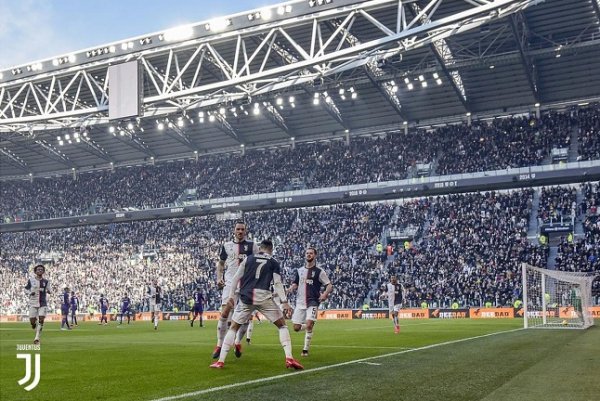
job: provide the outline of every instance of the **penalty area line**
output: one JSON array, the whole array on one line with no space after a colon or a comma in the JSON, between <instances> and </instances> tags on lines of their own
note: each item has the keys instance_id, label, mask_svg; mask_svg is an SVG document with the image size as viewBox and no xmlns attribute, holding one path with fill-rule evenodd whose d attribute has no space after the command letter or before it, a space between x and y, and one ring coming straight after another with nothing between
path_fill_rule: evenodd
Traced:
<instances>
[{"instance_id":1,"label":"penalty area line","mask_svg":"<svg viewBox=\"0 0 600 401\"><path fill-rule=\"evenodd\" d=\"M421 347L394 352L381 355L358 359L330 365L288 373L257 379L210 388L151 400L152 401L169 401L182 399L196 396L244 386L274 381L287 377L316 372L350 365L360 363L365 363L374 360L404 354L454 344L474 340L502 334L510 333L525 330L521 328L516 329L508 330L471 337L437 343Z\"/></svg>"}]
</instances>

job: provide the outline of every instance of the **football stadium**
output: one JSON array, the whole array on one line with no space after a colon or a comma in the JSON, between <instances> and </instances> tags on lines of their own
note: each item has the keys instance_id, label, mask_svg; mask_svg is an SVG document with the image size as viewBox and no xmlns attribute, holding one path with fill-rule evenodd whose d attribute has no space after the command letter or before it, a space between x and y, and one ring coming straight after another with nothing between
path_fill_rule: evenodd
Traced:
<instances>
[{"instance_id":1,"label":"football stadium","mask_svg":"<svg viewBox=\"0 0 600 401\"><path fill-rule=\"evenodd\" d=\"M0 70L0 400L8 400L332 400L599 400L600 392L600 259L600 0L293 0L94 46Z\"/></svg>"}]
</instances>

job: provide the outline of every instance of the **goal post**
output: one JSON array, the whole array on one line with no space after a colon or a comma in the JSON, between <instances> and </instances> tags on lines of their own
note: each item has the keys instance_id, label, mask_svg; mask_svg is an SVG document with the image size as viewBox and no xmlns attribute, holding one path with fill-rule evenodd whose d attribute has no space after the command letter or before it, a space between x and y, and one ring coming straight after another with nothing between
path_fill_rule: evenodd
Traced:
<instances>
[{"instance_id":1,"label":"goal post","mask_svg":"<svg viewBox=\"0 0 600 401\"><path fill-rule=\"evenodd\" d=\"M594 325L594 320L591 313L592 299L592 283L595 277L592 273L567 272L545 269L522 263L522 285L524 328L571 328L584 329Z\"/></svg>"}]
</instances>

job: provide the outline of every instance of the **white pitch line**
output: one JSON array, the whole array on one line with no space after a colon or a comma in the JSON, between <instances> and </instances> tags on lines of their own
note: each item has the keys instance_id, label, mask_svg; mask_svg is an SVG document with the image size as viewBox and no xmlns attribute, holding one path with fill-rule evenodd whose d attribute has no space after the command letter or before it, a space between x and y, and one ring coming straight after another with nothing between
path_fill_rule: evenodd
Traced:
<instances>
[{"instance_id":1,"label":"white pitch line","mask_svg":"<svg viewBox=\"0 0 600 401\"><path fill-rule=\"evenodd\" d=\"M377 356L370 357L309 369L263 378L225 385L197 391L150 400L153 401L169 401L196 396L249 385L273 381L291 376L311 373L320 371L349 365L359 363L368 362L372 360L418 351L459 343L491 336L525 330L522 328L491 333L483 335L448 341L411 349L399 351Z\"/></svg>"},{"instance_id":2,"label":"white pitch line","mask_svg":"<svg viewBox=\"0 0 600 401\"><path fill-rule=\"evenodd\" d=\"M311 348L337 348L360 349L386 349L403 350L412 349L414 348L408 347L381 346L371 346L349 345L336 345L312 344ZM281 344L270 343L272 344L251 344L250 347L276 347L281 348Z\"/></svg>"},{"instance_id":3,"label":"white pitch line","mask_svg":"<svg viewBox=\"0 0 600 401\"><path fill-rule=\"evenodd\" d=\"M368 365L373 366L379 366L383 365L381 363L365 362L359 362L359 363Z\"/></svg>"},{"instance_id":4,"label":"white pitch line","mask_svg":"<svg viewBox=\"0 0 600 401\"><path fill-rule=\"evenodd\" d=\"M392 329L393 328L393 324L389 324L385 325L382 325L369 327L361 328L355 328L345 329L345 331L355 331L372 330L377 329L388 328ZM438 323L440 321L434 321L436 322L431 322L411 323L407 324L405 323L400 325L401 329L403 327L409 327L423 325L429 325ZM392 322L390 319L390 323Z\"/></svg>"}]
</instances>

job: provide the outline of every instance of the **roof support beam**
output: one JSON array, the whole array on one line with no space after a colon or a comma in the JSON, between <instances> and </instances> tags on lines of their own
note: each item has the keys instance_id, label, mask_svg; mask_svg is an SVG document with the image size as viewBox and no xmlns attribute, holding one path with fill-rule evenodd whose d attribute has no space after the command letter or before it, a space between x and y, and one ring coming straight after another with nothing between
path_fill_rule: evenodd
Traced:
<instances>
[{"instance_id":1,"label":"roof support beam","mask_svg":"<svg viewBox=\"0 0 600 401\"><path fill-rule=\"evenodd\" d=\"M265 116L274 124L284 132L287 136L291 138L296 136L293 131L293 130L288 127L284 118L279 112L275 106L268 102L264 102L263 104L265 107Z\"/></svg>"},{"instance_id":2,"label":"roof support beam","mask_svg":"<svg viewBox=\"0 0 600 401\"><path fill-rule=\"evenodd\" d=\"M51 145L47 144L44 140L36 140L33 142L48 152L44 152L29 142L29 138L25 137L22 133L20 137L26 139L23 141L17 140L14 136L8 135L2 137L2 139L12 143L18 147L24 148L32 152L52 160L66 166L70 168L75 168L77 167L68 157L57 150Z\"/></svg>"},{"instance_id":3,"label":"roof support beam","mask_svg":"<svg viewBox=\"0 0 600 401\"><path fill-rule=\"evenodd\" d=\"M118 135L114 132L114 137L121 142L130 147L150 157L155 157L155 153L136 135L134 131L126 129L123 129L125 136Z\"/></svg>"},{"instance_id":4,"label":"roof support beam","mask_svg":"<svg viewBox=\"0 0 600 401\"><path fill-rule=\"evenodd\" d=\"M94 62L78 62L55 68L45 65L43 73L15 72L15 76L1 82L0 110L4 111L0 124L18 129L24 125L93 114L106 115L106 80L96 82L91 74L98 72L98 76L105 77L109 64L132 59L152 58L159 65L170 63L166 73L148 72L149 68L145 64L144 77L151 85L153 95L143 97L144 106L149 110L173 104L189 110L188 105L224 97L225 103L241 96L246 99L307 84L313 92L312 83L363 66L373 58L385 58L387 54L409 51L469 30L512 14L540 2L539 0L467 0L460 11L438 17L439 4L444 0L421 0L422 11L411 20L403 10L414 1L408 0L368 0L363 2L353 1L336 7L336 3L286 18L275 18L268 23L252 24L242 29L235 29L236 23L217 34L206 34L206 29L194 29L204 34L172 43L157 41L143 49L137 48L99 58ZM341 29L325 33L321 28L328 20L341 20L345 29L360 37L360 32L368 29L373 35L358 46L340 46ZM14 97L26 85L32 90L28 97L29 108L21 115L15 111ZM204 79L199 70L204 68L201 63L217 65L224 78L218 80ZM344 127L348 128L338 107L330 102L319 102L321 106ZM280 57L273 45L278 44L296 57L292 58ZM30 87L30 82L35 87L48 87L48 93L45 97ZM260 47L247 48L245 44L251 40L259 40ZM226 49L234 49L234 62L220 54L233 53ZM359 15L361 23L350 26L350 20ZM398 21L395 29L389 27L389 20ZM431 21L424 23L421 19L426 12ZM76 90L78 99L72 99L70 94ZM89 105L79 99L94 99ZM188 55L197 51L191 62ZM245 17L235 15L232 20Z\"/></svg>"},{"instance_id":5,"label":"roof support beam","mask_svg":"<svg viewBox=\"0 0 600 401\"><path fill-rule=\"evenodd\" d=\"M470 112L470 104L468 101L465 87L461 76L458 70L449 71L448 67L448 63L454 64L455 59L454 55L449 46L446 39L441 39L430 42L429 46L434 56L439 64L443 73L465 109L465 111ZM430 23L431 19L426 9L422 11L418 4L414 3L410 5L409 9L412 15L416 18L420 16L421 22L425 24ZM481 2L474 3L480 5L485 2Z\"/></svg>"},{"instance_id":6,"label":"roof support beam","mask_svg":"<svg viewBox=\"0 0 600 401\"><path fill-rule=\"evenodd\" d=\"M319 102L328 114L340 124L344 129L349 130L350 128L349 126L342 116L341 112L332 98L320 92L320 100ZM303 85L303 89L314 97L315 92L307 85Z\"/></svg>"},{"instance_id":7,"label":"roof support beam","mask_svg":"<svg viewBox=\"0 0 600 401\"><path fill-rule=\"evenodd\" d=\"M513 35L517 44L521 62L525 71L529 86L536 103L540 103L540 98L537 81L536 67L532 59L531 59L526 55L526 51L528 48L527 38L528 34L528 27L522 13L515 13L517 14L510 15L508 19Z\"/></svg>"},{"instance_id":8,"label":"roof support beam","mask_svg":"<svg viewBox=\"0 0 600 401\"><path fill-rule=\"evenodd\" d=\"M382 68L378 66L378 61L376 58L372 58L365 66L367 76L371 82L378 90L385 99L393 108L403 121L408 121L408 117L402 109L401 103L396 94L398 88L393 81L383 82L380 77L385 74ZM335 20L328 23L329 27L333 30L339 29L342 32L347 43L352 46L356 46L361 44L360 40L347 29L343 26L342 22L338 20ZM403 7L402 3L399 3L399 7ZM349 26L351 26L353 21L351 21ZM401 15L402 11L398 14Z\"/></svg>"},{"instance_id":9,"label":"roof support beam","mask_svg":"<svg viewBox=\"0 0 600 401\"><path fill-rule=\"evenodd\" d=\"M168 122L167 127L165 127L165 131L169 136L187 147L192 151L198 150L197 146L191 141L186 133L175 124L172 122Z\"/></svg>"},{"instance_id":10,"label":"roof support beam","mask_svg":"<svg viewBox=\"0 0 600 401\"><path fill-rule=\"evenodd\" d=\"M318 104L335 120L345 129L350 129L350 128L343 118L339 109L332 98L321 93L317 96L319 100ZM300 61L296 56L277 43L275 36L271 41L269 50L274 52L289 63L296 63ZM305 83L301 85L302 89L313 98L314 98L316 92L310 84ZM280 65L285 65L279 59L275 58L274 61ZM260 37L259 39L264 41L269 38ZM258 39L256 42L259 43Z\"/></svg>"},{"instance_id":11,"label":"roof support beam","mask_svg":"<svg viewBox=\"0 0 600 401\"><path fill-rule=\"evenodd\" d=\"M45 149L48 153L52 159L73 169L77 167L67 156L59 151L53 146L42 139L37 139L39 140L35 140L35 143Z\"/></svg>"},{"instance_id":12,"label":"roof support beam","mask_svg":"<svg viewBox=\"0 0 600 401\"><path fill-rule=\"evenodd\" d=\"M600 0L591 0L592 6L593 7L596 14L598 20L600 21Z\"/></svg>"},{"instance_id":13,"label":"roof support beam","mask_svg":"<svg viewBox=\"0 0 600 401\"><path fill-rule=\"evenodd\" d=\"M75 145L104 160L108 162L114 163L115 160L113 158L105 149L100 146L89 137L87 130L83 129L78 134L78 141L75 142Z\"/></svg>"},{"instance_id":14,"label":"roof support beam","mask_svg":"<svg viewBox=\"0 0 600 401\"><path fill-rule=\"evenodd\" d=\"M217 128L233 139L240 144L246 144L242 137L230 124L220 113L214 113L215 120Z\"/></svg>"},{"instance_id":15,"label":"roof support beam","mask_svg":"<svg viewBox=\"0 0 600 401\"><path fill-rule=\"evenodd\" d=\"M29 173L31 171L30 170L27 164L20 158L14 154L9 150L5 148L0 148L0 154L4 155L8 160L9 163L15 167L25 172Z\"/></svg>"},{"instance_id":16,"label":"roof support beam","mask_svg":"<svg viewBox=\"0 0 600 401\"><path fill-rule=\"evenodd\" d=\"M433 53L439 64L442 71L448 82L451 86L453 90L456 94L458 98L467 112L471 112L471 105L466 95L466 90L460 74L458 70L449 71L441 55L436 49L434 45L430 45Z\"/></svg>"}]
</instances>

